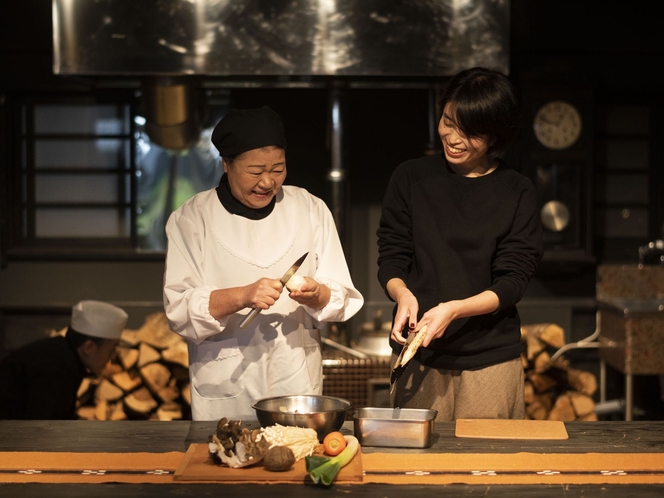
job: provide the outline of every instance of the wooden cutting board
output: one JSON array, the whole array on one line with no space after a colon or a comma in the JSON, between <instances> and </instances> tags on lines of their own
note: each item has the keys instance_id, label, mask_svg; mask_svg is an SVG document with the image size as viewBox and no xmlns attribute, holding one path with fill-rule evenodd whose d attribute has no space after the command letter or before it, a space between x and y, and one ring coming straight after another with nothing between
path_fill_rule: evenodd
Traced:
<instances>
[{"instance_id":1,"label":"wooden cutting board","mask_svg":"<svg viewBox=\"0 0 664 498\"><path fill-rule=\"evenodd\" d=\"M531 420L489 419L456 419L455 437L501 439L563 440L569 437L563 421Z\"/></svg>"},{"instance_id":2,"label":"wooden cutting board","mask_svg":"<svg viewBox=\"0 0 664 498\"><path fill-rule=\"evenodd\" d=\"M208 444L191 444L174 474L174 481L212 481L235 482L256 482L260 483L279 482L312 483L306 470L305 459L296 462L291 470L282 472L275 472L267 471L259 462L255 465L236 469L214 463L209 456ZM350 463L341 469L334 482L342 483L362 481L363 472L360 448Z\"/></svg>"}]
</instances>

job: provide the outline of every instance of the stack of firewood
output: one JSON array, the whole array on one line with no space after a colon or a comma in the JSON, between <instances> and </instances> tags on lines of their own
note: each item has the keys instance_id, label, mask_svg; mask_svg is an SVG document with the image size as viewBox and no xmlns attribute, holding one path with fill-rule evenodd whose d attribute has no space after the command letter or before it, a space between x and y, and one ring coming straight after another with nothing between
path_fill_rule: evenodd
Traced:
<instances>
[{"instance_id":1,"label":"stack of firewood","mask_svg":"<svg viewBox=\"0 0 664 498\"><path fill-rule=\"evenodd\" d=\"M191 418L187 344L180 336L171 331L164 313L155 313L148 316L139 330L123 330L120 343L113 357L99 377L84 379L78 391L79 403L78 414L80 418L92 420L166 420L187 419ZM522 325L521 331L524 350L521 356L525 375L524 389L527 418L536 420L597 421L593 396L597 389L597 381L594 374L570 366L568 361L561 356L552 362L551 355L565 345L564 330L557 325L549 323ZM64 334L64 329L52 334Z\"/></svg>"},{"instance_id":2,"label":"stack of firewood","mask_svg":"<svg viewBox=\"0 0 664 498\"><path fill-rule=\"evenodd\" d=\"M120 342L113 357L98 378L85 378L78 391L79 405L77 412L80 418L92 420L173 420L190 418L190 394L188 368L188 355L186 342L178 335L171 331L164 313L155 313L146 317L144 324L137 330L127 329L123 331Z\"/></svg>"},{"instance_id":3,"label":"stack of firewood","mask_svg":"<svg viewBox=\"0 0 664 498\"><path fill-rule=\"evenodd\" d=\"M552 361L551 356L555 351L565 345L564 330L557 325L548 323L521 326L523 348L522 359L525 375L525 383L524 388L527 418L537 420L584 421L597 421L593 396L597 389L596 376L592 373L571 367L568 361L561 356Z\"/></svg>"}]
</instances>

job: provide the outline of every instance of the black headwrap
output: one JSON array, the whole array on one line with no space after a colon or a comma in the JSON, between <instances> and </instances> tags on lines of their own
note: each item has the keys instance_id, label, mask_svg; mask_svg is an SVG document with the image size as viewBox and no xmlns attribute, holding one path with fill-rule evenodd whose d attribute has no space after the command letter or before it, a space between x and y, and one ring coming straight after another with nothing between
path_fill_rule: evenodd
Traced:
<instances>
[{"instance_id":1,"label":"black headwrap","mask_svg":"<svg viewBox=\"0 0 664 498\"><path fill-rule=\"evenodd\" d=\"M272 145L286 149L285 131L279 115L266 105L259 109L232 109L228 111L214 129L211 138L213 144L218 150L222 157L230 157L250 150Z\"/></svg>"},{"instance_id":2,"label":"black headwrap","mask_svg":"<svg viewBox=\"0 0 664 498\"><path fill-rule=\"evenodd\" d=\"M250 150L272 145L286 149L285 131L281 120L277 113L267 106L257 109L233 109L227 112L213 130L211 140L222 157L231 157ZM226 210L236 215L255 220L265 219L275 207L276 197L265 207L258 209L251 208L243 204L232 195L226 175L224 173L216 190L219 200Z\"/></svg>"}]
</instances>

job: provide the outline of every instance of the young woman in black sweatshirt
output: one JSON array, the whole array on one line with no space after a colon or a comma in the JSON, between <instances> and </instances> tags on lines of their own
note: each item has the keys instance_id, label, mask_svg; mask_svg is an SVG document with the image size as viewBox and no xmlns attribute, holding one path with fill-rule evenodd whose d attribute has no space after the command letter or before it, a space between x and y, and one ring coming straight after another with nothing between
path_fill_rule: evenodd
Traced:
<instances>
[{"instance_id":1,"label":"young woman in black sweatshirt","mask_svg":"<svg viewBox=\"0 0 664 498\"><path fill-rule=\"evenodd\" d=\"M440 101L443 112L438 129L444 152L404 162L394 171L384 197L378 236L378 278L390 299L396 302L390 340L394 362L408 335L427 325L426 337L416 356L398 381L392 396L393 406L436 409L438 420L454 420L458 418L524 418L523 369L520 359L520 319L515 305L522 297L542 255L542 239L535 188L527 177L509 168L499 156L515 139L519 125L519 107L515 89L504 74L484 68L473 68L461 72L451 79Z\"/></svg>"}]
</instances>

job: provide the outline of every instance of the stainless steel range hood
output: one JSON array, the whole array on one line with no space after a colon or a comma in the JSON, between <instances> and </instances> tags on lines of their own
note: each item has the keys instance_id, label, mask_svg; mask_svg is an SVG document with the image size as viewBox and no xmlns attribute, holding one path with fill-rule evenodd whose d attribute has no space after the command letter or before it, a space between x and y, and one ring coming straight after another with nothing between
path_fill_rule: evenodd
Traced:
<instances>
[{"instance_id":1,"label":"stainless steel range hood","mask_svg":"<svg viewBox=\"0 0 664 498\"><path fill-rule=\"evenodd\" d=\"M507 72L509 68L508 46L509 0L138 0L99 0L93 1L53 0L54 46L54 73L65 75L146 75L274 76L293 75L318 76L443 76L453 74L464 68L480 65Z\"/></svg>"},{"instance_id":2,"label":"stainless steel range hood","mask_svg":"<svg viewBox=\"0 0 664 498\"><path fill-rule=\"evenodd\" d=\"M299 85L290 77L327 77L331 79L374 80L389 83L393 78L408 77L422 79L451 76L463 68L483 66L509 73L509 0L94 0L53 0L54 74L105 77L140 76L146 111L147 131L153 141L166 148L180 150L189 147L201 128L196 88L212 82L255 84L255 79L276 81L280 85ZM333 215L343 240L345 225L344 166L342 162L342 91L330 84L331 165L327 177L331 184ZM432 119L432 136L436 126Z\"/></svg>"}]
</instances>

